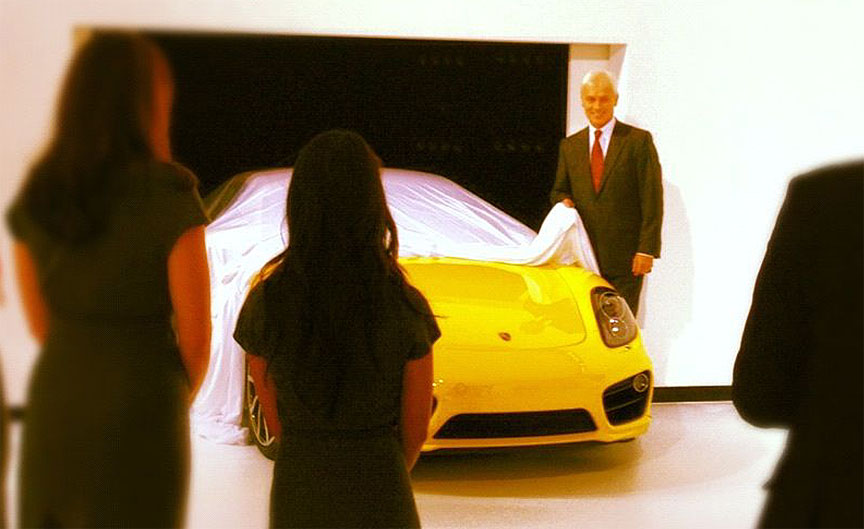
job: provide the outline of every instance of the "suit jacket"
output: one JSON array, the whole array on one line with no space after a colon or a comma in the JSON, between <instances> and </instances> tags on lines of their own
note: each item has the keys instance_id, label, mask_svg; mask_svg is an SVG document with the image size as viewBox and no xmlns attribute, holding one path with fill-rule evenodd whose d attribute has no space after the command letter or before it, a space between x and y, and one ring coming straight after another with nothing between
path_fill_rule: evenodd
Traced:
<instances>
[{"instance_id":1,"label":"suit jacket","mask_svg":"<svg viewBox=\"0 0 864 529\"><path fill-rule=\"evenodd\" d=\"M743 418L756 426L790 428L785 453L768 486L771 492L763 514L763 527L863 527L864 506L862 446L864 354L862 299L864 288L862 197L864 193L864 161L828 168L792 180L772 234L754 289L752 304L734 368L732 400Z\"/></svg>"},{"instance_id":2,"label":"suit jacket","mask_svg":"<svg viewBox=\"0 0 864 529\"><path fill-rule=\"evenodd\" d=\"M602 275L621 275L631 272L633 256L638 252L660 257L663 204L661 167L650 132L620 122L615 123L605 160L602 184L599 193L595 193L591 178L588 127L561 141L556 176L550 198L553 205L567 197L572 199L584 223L595 251Z\"/></svg>"}]
</instances>

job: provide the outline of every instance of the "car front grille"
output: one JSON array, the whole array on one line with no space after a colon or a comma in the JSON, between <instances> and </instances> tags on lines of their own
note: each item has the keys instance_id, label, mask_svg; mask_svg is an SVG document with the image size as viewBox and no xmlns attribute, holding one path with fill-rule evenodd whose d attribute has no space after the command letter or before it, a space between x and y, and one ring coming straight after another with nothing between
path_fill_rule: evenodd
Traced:
<instances>
[{"instance_id":1,"label":"car front grille","mask_svg":"<svg viewBox=\"0 0 864 529\"><path fill-rule=\"evenodd\" d=\"M529 412L495 413L462 414L452 417L433 436L437 439L480 439L561 435L588 432L596 430L596 426L590 414L584 409Z\"/></svg>"},{"instance_id":2,"label":"car front grille","mask_svg":"<svg viewBox=\"0 0 864 529\"><path fill-rule=\"evenodd\" d=\"M647 389L640 393L633 388L633 379L639 375L634 376L619 382L606 389L603 394L603 404L607 419L611 425L620 425L637 419L643 415L647 407L650 391ZM649 384L651 375L648 370L640 374L649 376Z\"/></svg>"}]
</instances>

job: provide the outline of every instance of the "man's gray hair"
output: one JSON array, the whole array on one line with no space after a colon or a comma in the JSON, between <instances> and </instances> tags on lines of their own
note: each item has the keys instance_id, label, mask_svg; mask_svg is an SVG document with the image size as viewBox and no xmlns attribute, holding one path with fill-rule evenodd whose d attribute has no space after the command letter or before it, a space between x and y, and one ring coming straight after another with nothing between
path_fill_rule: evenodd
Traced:
<instances>
[{"instance_id":1,"label":"man's gray hair","mask_svg":"<svg viewBox=\"0 0 864 529\"><path fill-rule=\"evenodd\" d=\"M588 72L583 78L581 84L580 89L589 84L602 83L608 83L611 87L614 93L617 95L617 89L615 77L607 70L594 70Z\"/></svg>"}]
</instances>

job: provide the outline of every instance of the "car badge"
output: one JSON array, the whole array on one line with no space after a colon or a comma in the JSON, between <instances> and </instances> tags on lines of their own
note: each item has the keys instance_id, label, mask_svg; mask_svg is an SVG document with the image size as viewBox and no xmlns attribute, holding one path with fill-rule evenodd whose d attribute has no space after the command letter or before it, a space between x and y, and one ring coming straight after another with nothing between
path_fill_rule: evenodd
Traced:
<instances>
[{"instance_id":1,"label":"car badge","mask_svg":"<svg viewBox=\"0 0 864 529\"><path fill-rule=\"evenodd\" d=\"M510 341L512 338L510 334L506 332L499 332L498 335L503 341Z\"/></svg>"}]
</instances>

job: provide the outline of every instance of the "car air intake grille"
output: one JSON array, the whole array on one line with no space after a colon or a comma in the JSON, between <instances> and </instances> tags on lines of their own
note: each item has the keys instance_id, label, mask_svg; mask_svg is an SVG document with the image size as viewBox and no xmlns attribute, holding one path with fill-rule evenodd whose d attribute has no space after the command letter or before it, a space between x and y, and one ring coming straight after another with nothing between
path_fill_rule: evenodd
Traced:
<instances>
[{"instance_id":1,"label":"car air intake grille","mask_svg":"<svg viewBox=\"0 0 864 529\"><path fill-rule=\"evenodd\" d=\"M438 439L477 439L544 436L582 433L596 430L596 426L590 414L584 409L531 412L464 414L457 415L448 420L445 425L433 436Z\"/></svg>"},{"instance_id":2,"label":"car air intake grille","mask_svg":"<svg viewBox=\"0 0 864 529\"><path fill-rule=\"evenodd\" d=\"M633 381L637 376L644 375L648 377L649 385L651 375L649 370L619 382L606 389L603 394L604 409L609 423L613 425L618 425L635 420L643 415L647 406L650 386L640 393L633 388Z\"/></svg>"}]
</instances>

